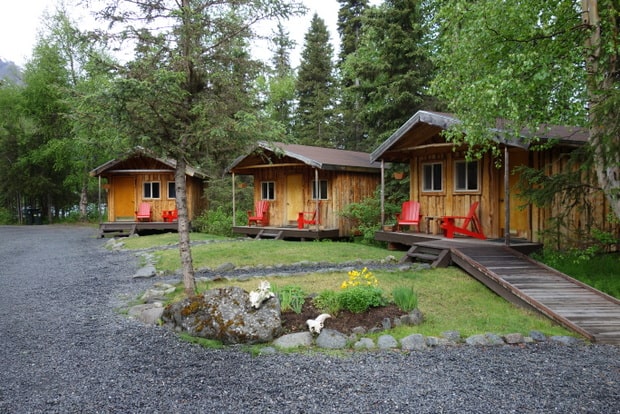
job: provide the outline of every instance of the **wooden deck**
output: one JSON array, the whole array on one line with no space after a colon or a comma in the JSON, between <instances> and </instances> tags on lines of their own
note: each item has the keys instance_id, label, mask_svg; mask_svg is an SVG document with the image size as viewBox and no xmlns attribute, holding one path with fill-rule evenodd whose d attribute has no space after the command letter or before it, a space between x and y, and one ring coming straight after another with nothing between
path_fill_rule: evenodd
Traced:
<instances>
[{"instance_id":1,"label":"wooden deck","mask_svg":"<svg viewBox=\"0 0 620 414\"><path fill-rule=\"evenodd\" d=\"M99 228L99 237L102 238L107 235L112 236L129 236L135 234L143 234L157 232L178 232L178 222L144 222L122 221L117 222L110 222L100 223Z\"/></svg>"},{"instance_id":2,"label":"wooden deck","mask_svg":"<svg viewBox=\"0 0 620 414\"><path fill-rule=\"evenodd\" d=\"M237 226L233 227L233 234L239 234L260 239L271 238L269 239L288 240L297 240L304 241L306 240L339 239L339 229L335 228L321 229L317 230L314 228L299 229L296 227L251 226Z\"/></svg>"}]
</instances>

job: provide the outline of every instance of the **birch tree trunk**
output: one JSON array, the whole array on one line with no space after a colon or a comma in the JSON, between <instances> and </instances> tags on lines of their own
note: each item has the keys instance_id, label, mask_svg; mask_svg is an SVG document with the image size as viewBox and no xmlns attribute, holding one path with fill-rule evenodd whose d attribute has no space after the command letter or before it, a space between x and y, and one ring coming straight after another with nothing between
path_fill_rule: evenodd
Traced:
<instances>
[{"instance_id":1,"label":"birch tree trunk","mask_svg":"<svg viewBox=\"0 0 620 414\"><path fill-rule=\"evenodd\" d=\"M183 281L185 294L189 297L196 295L195 276L191 252L190 237L190 230L187 203L186 180L186 161L181 155L176 161L177 163L175 173L176 205L178 212L178 224L179 246L180 259L183 273Z\"/></svg>"},{"instance_id":2,"label":"birch tree trunk","mask_svg":"<svg viewBox=\"0 0 620 414\"><path fill-rule=\"evenodd\" d=\"M598 0L581 0L582 5L583 23L592 31L586 42L586 60L588 77L587 84L590 107L590 125L589 140L594 152L594 163L598 181L606 196L615 215L620 218L620 136L617 126L618 109L610 111L603 106L604 100L614 93L614 85L619 74L617 48L607 48L611 56L604 56L603 52L604 42L602 36L602 25ZM607 26L613 30L605 35L617 37L609 40L613 46L618 40L618 26L612 4L608 4L610 10L607 14L607 18L611 20Z\"/></svg>"}]
</instances>

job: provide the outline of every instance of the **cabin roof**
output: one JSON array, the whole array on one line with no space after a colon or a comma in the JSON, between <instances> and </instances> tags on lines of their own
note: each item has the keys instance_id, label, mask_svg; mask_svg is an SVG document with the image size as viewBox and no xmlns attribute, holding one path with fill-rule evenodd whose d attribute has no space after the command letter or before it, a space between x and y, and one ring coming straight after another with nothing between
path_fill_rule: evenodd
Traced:
<instances>
[{"instance_id":1,"label":"cabin roof","mask_svg":"<svg viewBox=\"0 0 620 414\"><path fill-rule=\"evenodd\" d=\"M243 174L252 169L270 166L281 166L304 165L323 170L335 170L379 173L381 167L379 163L370 161L370 153L295 144L287 144L276 142L269 143L261 141L247 154L239 157L229 166L228 171Z\"/></svg>"},{"instance_id":2,"label":"cabin roof","mask_svg":"<svg viewBox=\"0 0 620 414\"><path fill-rule=\"evenodd\" d=\"M174 172L176 168L176 161L171 159L157 157L144 148L138 147L126 156L111 160L101 165L90 171L90 175L95 177L123 173L135 173L159 171L165 171ZM186 176L196 177L200 179L207 179L207 174L187 165L186 170Z\"/></svg>"},{"instance_id":3,"label":"cabin roof","mask_svg":"<svg viewBox=\"0 0 620 414\"><path fill-rule=\"evenodd\" d=\"M381 159L389 161L405 162L408 157L404 154L409 149L424 145L445 145L446 141L442 136L441 132L461 122L453 114L429 111L418 111L374 151L370 155L371 162ZM588 132L585 128L543 125L537 132L524 131L520 139L506 141L502 136L501 121L498 121L496 132L498 141L510 146L528 149L530 144L528 138L535 137L542 139L556 139L560 144L581 145L588 141Z\"/></svg>"}]
</instances>

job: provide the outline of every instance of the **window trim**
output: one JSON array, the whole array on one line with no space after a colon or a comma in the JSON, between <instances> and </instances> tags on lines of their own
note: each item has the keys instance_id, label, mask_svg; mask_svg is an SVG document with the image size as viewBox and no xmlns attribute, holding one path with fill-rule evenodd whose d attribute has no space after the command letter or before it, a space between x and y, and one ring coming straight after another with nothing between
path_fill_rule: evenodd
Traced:
<instances>
[{"instance_id":1,"label":"window trim","mask_svg":"<svg viewBox=\"0 0 620 414\"><path fill-rule=\"evenodd\" d=\"M261 200L276 200L276 188L275 181L261 181L261 187L260 192ZM272 189L271 194L270 193L269 188L271 185ZM271 198L268 196L272 196Z\"/></svg>"},{"instance_id":2,"label":"window trim","mask_svg":"<svg viewBox=\"0 0 620 414\"><path fill-rule=\"evenodd\" d=\"M480 180L481 176L480 171L480 164L479 160L468 161L464 159L454 160L454 193L480 193ZM469 189L469 172L467 168L469 164L473 164L471 163L476 163L476 189ZM459 172L457 166L457 165L461 164L465 164L465 188L458 188L458 184L459 180L458 174Z\"/></svg>"},{"instance_id":3,"label":"window trim","mask_svg":"<svg viewBox=\"0 0 620 414\"><path fill-rule=\"evenodd\" d=\"M143 183L143 187L142 198L146 200L157 200L161 199L161 182L159 181L144 181ZM156 197L153 196L153 185L156 184L157 186L157 190L158 196ZM146 191L148 185L150 195L148 196L147 197Z\"/></svg>"},{"instance_id":4,"label":"window trim","mask_svg":"<svg viewBox=\"0 0 620 414\"><path fill-rule=\"evenodd\" d=\"M318 200L328 200L329 198L329 184L327 179L320 179L318 180L319 184L318 188L319 196ZM312 186L311 190L312 200L317 200L316 193L316 180L313 179L311 182L311 186ZM323 183L325 183L324 194L323 191Z\"/></svg>"},{"instance_id":5,"label":"window trim","mask_svg":"<svg viewBox=\"0 0 620 414\"><path fill-rule=\"evenodd\" d=\"M167 184L167 194L166 194L168 199L176 199L176 185L175 181L168 181ZM170 195L170 191L171 185L174 190L174 197L171 197Z\"/></svg>"},{"instance_id":6,"label":"window trim","mask_svg":"<svg viewBox=\"0 0 620 414\"><path fill-rule=\"evenodd\" d=\"M422 192L427 193L439 194L445 192L444 185L445 177L444 170L444 162L440 161L433 161L429 162L425 162L421 164L422 173L420 174L421 178L421 186ZM441 176L440 185L440 189L429 188L425 188L426 180L426 167L431 165L431 177L432 181L431 183L431 187L435 187L434 184L434 168L437 164L440 168Z\"/></svg>"}]
</instances>

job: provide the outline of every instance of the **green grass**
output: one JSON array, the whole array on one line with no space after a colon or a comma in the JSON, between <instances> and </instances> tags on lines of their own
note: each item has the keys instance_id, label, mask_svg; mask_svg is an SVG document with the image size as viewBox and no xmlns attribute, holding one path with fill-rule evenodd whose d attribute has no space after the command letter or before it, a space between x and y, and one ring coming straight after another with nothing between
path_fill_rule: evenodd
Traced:
<instances>
[{"instance_id":1,"label":"green grass","mask_svg":"<svg viewBox=\"0 0 620 414\"><path fill-rule=\"evenodd\" d=\"M620 254L616 253L603 254L588 256L580 255L578 251L563 253L545 251L543 255L539 255L534 258L576 279L620 300Z\"/></svg>"},{"instance_id":2,"label":"green grass","mask_svg":"<svg viewBox=\"0 0 620 414\"><path fill-rule=\"evenodd\" d=\"M327 261L331 263L340 263L358 259L369 260L378 260L383 259L391 253L383 248L343 242L294 242L278 240L254 240L250 241L224 241L217 243L196 246L192 247L192 255L194 263L194 268L215 268L224 263L231 263L238 267L249 266L263 266L279 264L291 264L305 261L314 262ZM169 271L174 271L180 268L179 252L175 250L157 251L157 266L160 270Z\"/></svg>"},{"instance_id":3,"label":"green grass","mask_svg":"<svg viewBox=\"0 0 620 414\"><path fill-rule=\"evenodd\" d=\"M487 332L502 334L518 332L526 335L532 330L538 330L548 335L574 335L564 328L533 312L515 306L495 294L483 285L456 267L418 271L396 271L380 270L372 272L390 302L391 292L398 287L412 287L417 295L419 309L424 313L425 321L422 325L393 328L390 333L398 339L414 333L419 333L428 336L440 336L443 331L458 330L464 337ZM229 261L237 266L247 266L287 264L303 261L339 263L365 259L381 260L390 255L401 255L382 248L352 243L322 242L306 242L302 243L271 240L239 241L222 241L216 243L193 246L192 251L195 268L207 267L212 268ZM347 271L327 273L311 273L293 276L266 278L275 290L294 285L308 294L316 294L325 290L339 291L343 281L348 280ZM234 285L249 291L257 289L259 279L204 282L198 283L198 291ZM179 266L178 251L173 249L158 252L160 270L177 270ZM139 244L126 244L126 248L145 248L156 245L161 246L172 243L172 240L162 235L136 238ZM170 301L180 300L184 294L181 288L170 297ZM364 267L360 263L358 271Z\"/></svg>"}]
</instances>

